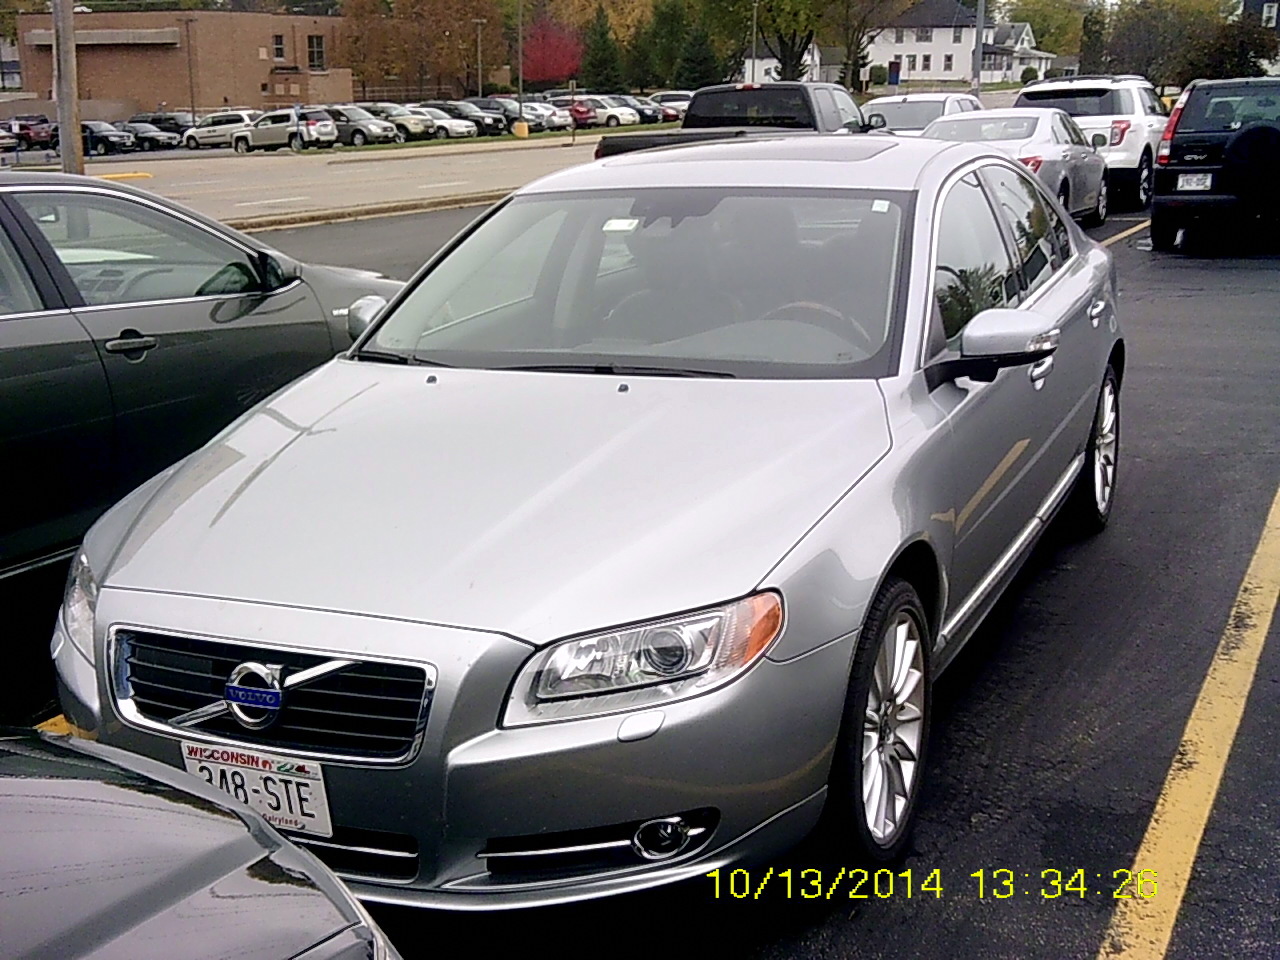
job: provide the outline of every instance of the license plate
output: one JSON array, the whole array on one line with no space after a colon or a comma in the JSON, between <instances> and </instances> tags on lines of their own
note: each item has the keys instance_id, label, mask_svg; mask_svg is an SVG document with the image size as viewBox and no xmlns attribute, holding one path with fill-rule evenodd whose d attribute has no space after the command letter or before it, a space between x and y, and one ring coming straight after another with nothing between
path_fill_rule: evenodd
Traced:
<instances>
[{"instance_id":1,"label":"license plate","mask_svg":"<svg viewBox=\"0 0 1280 960\"><path fill-rule=\"evenodd\" d=\"M322 769L316 761L294 759L231 747L225 747L182 741L184 769L227 795L251 807L276 828L322 837L331 837L333 831L326 795Z\"/></svg>"},{"instance_id":2,"label":"license plate","mask_svg":"<svg viewBox=\"0 0 1280 960\"><path fill-rule=\"evenodd\" d=\"M1197 174L1179 174L1177 181L1177 191L1206 191L1211 189L1212 179L1212 174L1205 173Z\"/></svg>"}]
</instances>

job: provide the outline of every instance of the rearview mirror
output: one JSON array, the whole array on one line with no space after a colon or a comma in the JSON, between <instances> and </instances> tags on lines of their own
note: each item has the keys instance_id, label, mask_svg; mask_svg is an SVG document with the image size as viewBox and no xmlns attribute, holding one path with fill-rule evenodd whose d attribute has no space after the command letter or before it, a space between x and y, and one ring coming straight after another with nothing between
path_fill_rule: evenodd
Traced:
<instances>
[{"instance_id":1,"label":"rearview mirror","mask_svg":"<svg viewBox=\"0 0 1280 960\"><path fill-rule=\"evenodd\" d=\"M1106 146L1108 142L1107 136L1101 133L1094 133L1091 138L1091 145L1095 150L1102 147Z\"/></svg>"},{"instance_id":2,"label":"rearview mirror","mask_svg":"<svg viewBox=\"0 0 1280 960\"><path fill-rule=\"evenodd\" d=\"M353 342L360 338L387 305L387 299L377 295L367 295L354 301L348 309L347 318L347 331Z\"/></svg>"},{"instance_id":3,"label":"rearview mirror","mask_svg":"<svg viewBox=\"0 0 1280 960\"><path fill-rule=\"evenodd\" d=\"M1002 308L995 308L980 312L962 329L960 344L960 357L938 361L925 369L930 389L961 376L983 382L993 381L1000 368L1033 364L1052 356L1059 344L1060 330L1052 319L1034 311Z\"/></svg>"}]
</instances>

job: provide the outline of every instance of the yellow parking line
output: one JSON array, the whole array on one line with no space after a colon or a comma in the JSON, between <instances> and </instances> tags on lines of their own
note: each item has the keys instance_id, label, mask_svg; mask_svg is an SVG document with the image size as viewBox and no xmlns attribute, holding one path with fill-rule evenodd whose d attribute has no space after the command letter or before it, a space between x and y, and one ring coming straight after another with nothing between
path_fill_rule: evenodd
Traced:
<instances>
[{"instance_id":1,"label":"yellow parking line","mask_svg":"<svg viewBox=\"0 0 1280 960\"><path fill-rule=\"evenodd\" d=\"M37 725L36 729L43 732L55 734L66 735L72 732L70 725L64 715L59 715Z\"/></svg>"},{"instance_id":2,"label":"yellow parking line","mask_svg":"<svg viewBox=\"0 0 1280 960\"><path fill-rule=\"evenodd\" d=\"M111 173L94 175L97 179L114 180L152 179L154 174L147 172L133 171L131 172Z\"/></svg>"},{"instance_id":3,"label":"yellow parking line","mask_svg":"<svg viewBox=\"0 0 1280 960\"><path fill-rule=\"evenodd\" d=\"M1123 240L1147 228L1150 224L1150 220L1148 219L1115 235L1101 241L1101 245L1105 247L1110 246Z\"/></svg>"},{"instance_id":4,"label":"yellow parking line","mask_svg":"<svg viewBox=\"0 0 1280 960\"><path fill-rule=\"evenodd\" d=\"M1206 824L1214 803L1280 595L1280 494L1278 490L1199 694L1185 728L1133 866L1135 878L1142 869L1157 872L1157 895L1148 899L1120 900L1096 957L1130 960L1160 960L1165 957Z\"/></svg>"}]
</instances>

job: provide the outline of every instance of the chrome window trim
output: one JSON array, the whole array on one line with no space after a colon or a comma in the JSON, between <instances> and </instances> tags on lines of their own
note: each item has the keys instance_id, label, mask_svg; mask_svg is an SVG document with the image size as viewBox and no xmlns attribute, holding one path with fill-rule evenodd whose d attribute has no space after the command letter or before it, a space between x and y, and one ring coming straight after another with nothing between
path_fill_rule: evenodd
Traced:
<instances>
[{"instance_id":1,"label":"chrome window trim","mask_svg":"<svg viewBox=\"0 0 1280 960\"><path fill-rule=\"evenodd\" d=\"M99 312L123 309L136 309L145 307L201 303L242 299L248 297L267 297L290 291L302 282L300 278L296 278L286 285L268 292L248 292L225 294L194 295L189 297L133 301L109 304L87 304L69 309L77 313Z\"/></svg>"},{"instance_id":2,"label":"chrome window trim","mask_svg":"<svg viewBox=\"0 0 1280 960\"><path fill-rule=\"evenodd\" d=\"M937 192L937 198L930 216L929 254L925 279L928 289L925 298L917 355L916 371L924 369L930 358L927 354L931 319L932 285L937 269L938 245L942 210L951 191L959 180L971 173L980 171L983 167L994 166L1010 169L1020 176L1026 176L1012 161L992 156L967 161L947 175ZM1038 301L1046 290L1052 287L1080 255L1077 245L1073 242L1071 246L1071 255L1047 282L1022 301L1015 309L1022 309ZM1044 193L1037 183L1037 187L1043 199ZM999 217L998 211L992 213Z\"/></svg>"},{"instance_id":3,"label":"chrome window trim","mask_svg":"<svg viewBox=\"0 0 1280 960\"><path fill-rule=\"evenodd\" d=\"M0 314L0 324L13 320L19 320L43 317L58 314L62 314L66 315L71 313L72 308L60 306L55 308L47 308L38 310L7 314Z\"/></svg>"},{"instance_id":4,"label":"chrome window trim","mask_svg":"<svg viewBox=\"0 0 1280 960\"><path fill-rule=\"evenodd\" d=\"M408 765L415 760L421 749L438 679L438 669L433 663L400 658L361 654L355 659L349 653L294 646L271 642L214 636L128 622L115 622L107 628L105 645L108 698L119 718L128 726L179 741L186 740L230 746L253 751L303 757L349 766L391 767ZM399 756L387 758L368 758L333 752L285 748L208 733L194 728L177 727L143 716L134 703L125 679L126 664L118 655L120 644L116 636L124 629L244 647L251 650L277 650L282 652L421 668L424 673L424 693L420 705L415 729L409 749Z\"/></svg>"}]
</instances>

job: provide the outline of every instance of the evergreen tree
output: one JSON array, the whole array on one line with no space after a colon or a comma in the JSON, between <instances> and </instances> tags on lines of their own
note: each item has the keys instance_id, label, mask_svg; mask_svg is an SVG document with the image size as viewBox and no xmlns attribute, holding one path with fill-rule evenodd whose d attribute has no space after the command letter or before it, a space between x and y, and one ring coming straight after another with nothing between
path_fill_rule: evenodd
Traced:
<instances>
[{"instance_id":1,"label":"evergreen tree","mask_svg":"<svg viewBox=\"0 0 1280 960\"><path fill-rule=\"evenodd\" d=\"M584 87L592 92L605 93L625 92L626 88L620 51L603 5L599 3L594 17L584 31L583 44L583 54L580 79Z\"/></svg>"},{"instance_id":2,"label":"evergreen tree","mask_svg":"<svg viewBox=\"0 0 1280 960\"><path fill-rule=\"evenodd\" d=\"M1102 74L1106 68L1107 12L1104 4L1095 2L1090 4L1083 17L1080 48L1079 73L1086 75Z\"/></svg>"},{"instance_id":3,"label":"evergreen tree","mask_svg":"<svg viewBox=\"0 0 1280 960\"><path fill-rule=\"evenodd\" d=\"M677 68L689 33L689 26L685 0L655 0L649 35L652 61L656 84L666 87L674 86Z\"/></svg>"},{"instance_id":4,"label":"evergreen tree","mask_svg":"<svg viewBox=\"0 0 1280 960\"><path fill-rule=\"evenodd\" d=\"M690 32L683 47L676 71L675 83L678 88L695 90L701 87L720 82L723 78L720 69L720 61L716 54L708 31L701 25L697 25Z\"/></svg>"},{"instance_id":5,"label":"evergreen tree","mask_svg":"<svg viewBox=\"0 0 1280 960\"><path fill-rule=\"evenodd\" d=\"M644 23L639 26L630 40L625 46L623 52L624 73L626 82L631 89L643 92L652 88L660 81L655 72L654 65L652 33L652 23Z\"/></svg>"}]
</instances>

